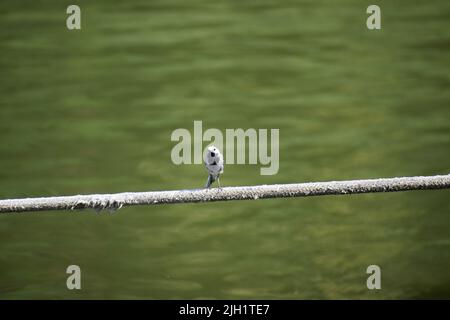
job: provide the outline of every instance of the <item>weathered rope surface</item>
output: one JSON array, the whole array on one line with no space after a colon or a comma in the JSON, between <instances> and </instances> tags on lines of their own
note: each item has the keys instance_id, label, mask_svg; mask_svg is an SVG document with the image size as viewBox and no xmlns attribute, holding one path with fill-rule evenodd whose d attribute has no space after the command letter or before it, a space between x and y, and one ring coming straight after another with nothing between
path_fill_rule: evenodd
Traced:
<instances>
[{"instance_id":1,"label":"weathered rope surface","mask_svg":"<svg viewBox=\"0 0 450 320\"><path fill-rule=\"evenodd\" d=\"M383 192L391 192L415 190L450 189L450 175L438 175L436 176L425 176L358 180L304 183L230 187L205 189L162 191L140 192L131 192L112 194L100 194L34 198L0 200L0 213L57 210L74 210L91 208L97 211L104 209L114 211L124 206L206 202L213 201L246 200L272 198L301 197L327 195L338 195Z\"/></svg>"}]
</instances>

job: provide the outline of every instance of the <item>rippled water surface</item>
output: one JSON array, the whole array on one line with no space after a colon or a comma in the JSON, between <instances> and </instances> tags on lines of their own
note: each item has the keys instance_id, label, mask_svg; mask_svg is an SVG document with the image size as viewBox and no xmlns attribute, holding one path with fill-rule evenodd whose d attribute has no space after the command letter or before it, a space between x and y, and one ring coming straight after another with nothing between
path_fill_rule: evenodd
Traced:
<instances>
[{"instance_id":1,"label":"rippled water surface","mask_svg":"<svg viewBox=\"0 0 450 320\"><path fill-rule=\"evenodd\" d=\"M179 128L193 129L193 120L202 120L204 128L280 128L280 170L276 176L260 176L259 165L228 165L220 182L226 186L441 174L450 173L450 2L445 0L397 2L378 0L382 10L382 31L368 31L365 25L367 1L225 1L78 1L82 11L82 31L68 31L65 26L67 2L27 1L1 1L0 7L0 198L196 188L204 185L207 173L201 165L175 166L170 159L172 130ZM267 298L288 299L311 298L366 298L373 299L450 297L450 195L448 190L384 194L132 207L122 209L115 214L86 212L52 212L0 216L0 298ZM382 268L382 291L372 292L366 289L366 268L373 263ZM82 291L66 290L66 266L77 263L82 269Z\"/></svg>"}]
</instances>

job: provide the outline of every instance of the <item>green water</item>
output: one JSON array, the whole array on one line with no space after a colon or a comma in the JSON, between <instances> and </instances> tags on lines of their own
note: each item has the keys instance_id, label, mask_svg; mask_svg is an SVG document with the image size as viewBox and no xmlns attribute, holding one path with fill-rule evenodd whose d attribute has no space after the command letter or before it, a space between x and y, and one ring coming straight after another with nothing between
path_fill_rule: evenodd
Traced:
<instances>
[{"instance_id":1,"label":"green water","mask_svg":"<svg viewBox=\"0 0 450 320\"><path fill-rule=\"evenodd\" d=\"M172 130L179 128L193 129L193 120L202 120L204 128L280 128L280 170L276 176L260 176L259 165L228 165L220 182L228 186L402 176L445 174L450 172L450 1L376 1L382 10L382 31L369 31L366 27L366 8L372 1L343 0L275 1L184 1L180 0L76 1L82 12L82 31L68 31L65 25L67 1L1 1L0 7L0 198L196 188L205 185L206 173L202 165L175 166L170 159ZM86 212L48 212L32 214L7 214L0 216L0 299L195 298L341 299L450 298L450 193L446 190L383 194L122 208L117 214ZM82 269L82 291L69 291L66 287L66 268L73 263ZM382 269L382 290L369 291L366 286L366 268L373 263Z\"/></svg>"}]
</instances>

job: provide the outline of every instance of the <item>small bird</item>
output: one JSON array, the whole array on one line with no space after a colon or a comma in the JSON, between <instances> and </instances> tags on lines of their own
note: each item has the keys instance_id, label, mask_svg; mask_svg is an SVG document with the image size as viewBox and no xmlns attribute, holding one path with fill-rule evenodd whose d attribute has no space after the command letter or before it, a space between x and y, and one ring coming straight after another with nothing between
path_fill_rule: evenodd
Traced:
<instances>
[{"instance_id":1,"label":"small bird","mask_svg":"<svg viewBox=\"0 0 450 320\"><path fill-rule=\"evenodd\" d=\"M218 148L214 146L208 146L204 159L206 169L207 169L209 174L207 182L205 188L209 188L213 182L217 180L220 189L220 183L219 176L224 172L223 158Z\"/></svg>"}]
</instances>

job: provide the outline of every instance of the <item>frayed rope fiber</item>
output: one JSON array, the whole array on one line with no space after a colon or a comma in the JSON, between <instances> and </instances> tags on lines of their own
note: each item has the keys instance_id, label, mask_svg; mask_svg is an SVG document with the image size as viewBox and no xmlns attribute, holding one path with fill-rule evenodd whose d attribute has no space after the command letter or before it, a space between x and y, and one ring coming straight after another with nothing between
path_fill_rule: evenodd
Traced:
<instances>
[{"instance_id":1,"label":"frayed rope fiber","mask_svg":"<svg viewBox=\"0 0 450 320\"><path fill-rule=\"evenodd\" d=\"M450 175L438 175L434 176L425 176L390 178L359 180L320 182L248 186L229 187L204 189L118 193L114 194L104 194L82 195L51 197L16 199L0 200L0 213L25 212L37 211L93 209L98 212L104 209L114 212L124 206L206 202L215 201L242 200L251 200L275 198L302 197L328 195L337 195L418 190L450 189Z\"/></svg>"}]
</instances>

